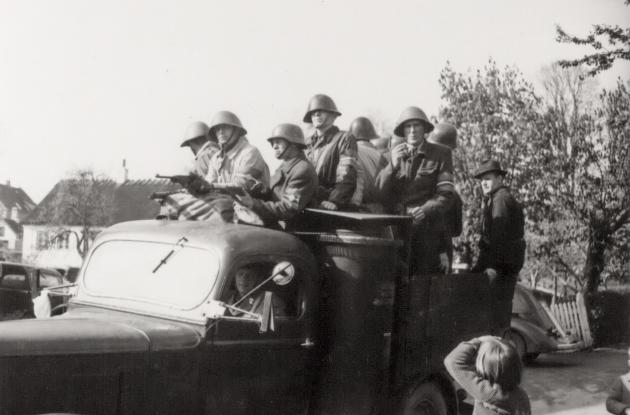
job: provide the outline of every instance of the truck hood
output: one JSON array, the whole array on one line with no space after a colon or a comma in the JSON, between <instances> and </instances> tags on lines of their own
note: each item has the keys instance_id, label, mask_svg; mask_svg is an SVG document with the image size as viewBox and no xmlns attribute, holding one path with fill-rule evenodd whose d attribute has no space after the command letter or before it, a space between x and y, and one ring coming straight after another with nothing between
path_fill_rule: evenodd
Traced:
<instances>
[{"instance_id":1,"label":"truck hood","mask_svg":"<svg viewBox=\"0 0 630 415\"><path fill-rule=\"evenodd\" d=\"M200 333L186 324L163 320L138 317L116 312L108 312L104 310L93 310L91 311L80 311L53 318L9 321L0 323L0 357L9 356L31 356L104 353L143 352L163 350L177 350L197 347L201 339Z\"/></svg>"}]
</instances>

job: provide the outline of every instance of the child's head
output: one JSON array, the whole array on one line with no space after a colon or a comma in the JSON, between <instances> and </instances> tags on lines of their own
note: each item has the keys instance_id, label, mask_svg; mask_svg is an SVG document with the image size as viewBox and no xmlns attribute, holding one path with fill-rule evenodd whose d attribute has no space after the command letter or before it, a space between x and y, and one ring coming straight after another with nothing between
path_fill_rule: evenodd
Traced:
<instances>
[{"instance_id":1,"label":"child's head","mask_svg":"<svg viewBox=\"0 0 630 415\"><path fill-rule=\"evenodd\" d=\"M498 338L486 338L480 344L477 355L476 362L476 370L478 374L492 383L500 385L502 389L509 391L514 389L521 383L522 369L522 362L515 348L508 343Z\"/></svg>"}]
</instances>

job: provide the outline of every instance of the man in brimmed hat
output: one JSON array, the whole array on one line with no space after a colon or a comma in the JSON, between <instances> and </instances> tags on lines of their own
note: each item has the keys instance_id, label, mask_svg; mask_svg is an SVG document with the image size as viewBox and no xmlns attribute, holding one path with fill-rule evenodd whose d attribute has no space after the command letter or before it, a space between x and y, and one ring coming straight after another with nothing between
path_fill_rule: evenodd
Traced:
<instances>
[{"instance_id":1,"label":"man in brimmed hat","mask_svg":"<svg viewBox=\"0 0 630 415\"><path fill-rule=\"evenodd\" d=\"M270 189L260 198L253 198L248 195L238 197L240 203L257 213L266 224L275 225L279 221L284 221L286 227L290 227L290 221L313 201L318 188L318 179L314 168L305 156L303 151L306 146L301 128L293 124L280 124L274 128L268 140L273 148L275 157L283 162L271 178Z\"/></svg>"},{"instance_id":2,"label":"man in brimmed hat","mask_svg":"<svg viewBox=\"0 0 630 415\"><path fill-rule=\"evenodd\" d=\"M213 154L214 154L220 150L216 141L209 138L209 128L204 122L197 121L190 124L186 130L184 140L179 147L189 147L195 157L192 171L199 176L203 177L207 174L209 162Z\"/></svg>"},{"instance_id":3,"label":"man in brimmed hat","mask_svg":"<svg viewBox=\"0 0 630 415\"><path fill-rule=\"evenodd\" d=\"M435 128L422 110L417 107L408 107L402 111L394 131L395 136L404 137L405 141L393 147L391 151L391 161L378 175L376 182L383 203L390 203L389 209L395 213L413 216L412 247L414 253L410 272L421 273L448 272L449 264L445 249L445 229L444 222L446 214L454 202L456 196L453 184L452 161L451 152L449 148L428 142L424 137Z\"/></svg>"},{"instance_id":4,"label":"man in brimmed hat","mask_svg":"<svg viewBox=\"0 0 630 415\"><path fill-rule=\"evenodd\" d=\"M473 271L482 272L489 278L491 293L494 301L493 314L494 329L497 333L509 326L511 313L512 299L518 274L523 265L525 249L524 232L524 216L522 207L509 191L502 181L507 173L496 160L488 160L483 162L475 172L474 177L480 180L483 193L482 226L481 235L479 243L480 254Z\"/></svg>"},{"instance_id":5,"label":"man in brimmed hat","mask_svg":"<svg viewBox=\"0 0 630 415\"><path fill-rule=\"evenodd\" d=\"M334 102L328 95L318 94L313 96L309 102L303 121L313 125L314 132L307 142L306 154L315 167L319 181L317 196L321 208L329 210L344 210L357 204L357 200L352 200L355 194L357 182L357 144L354 137L334 125L335 119L341 115Z\"/></svg>"}]
</instances>

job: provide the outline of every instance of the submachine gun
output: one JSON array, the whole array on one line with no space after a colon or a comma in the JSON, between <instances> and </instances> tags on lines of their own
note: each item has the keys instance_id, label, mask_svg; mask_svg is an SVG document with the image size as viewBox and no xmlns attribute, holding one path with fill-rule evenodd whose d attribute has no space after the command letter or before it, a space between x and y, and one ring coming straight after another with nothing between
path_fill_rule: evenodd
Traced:
<instances>
[{"instance_id":1,"label":"submachine gun","mask_svg":"<svg viewBox=\"0 0 630 415\"><path fill-rule=\"evenodd\" d=\"M211 193L223 193L234 197L241 196L246 194L245 190L239 186L226 184L212 183L207 182L203 177L193 173L190 173L186 175L172 175L172 176L156 174L155 178L169 180L173 183L178 184L187 190L192 194L196 196L205 195Z\"/></svg>"}]
</instances>

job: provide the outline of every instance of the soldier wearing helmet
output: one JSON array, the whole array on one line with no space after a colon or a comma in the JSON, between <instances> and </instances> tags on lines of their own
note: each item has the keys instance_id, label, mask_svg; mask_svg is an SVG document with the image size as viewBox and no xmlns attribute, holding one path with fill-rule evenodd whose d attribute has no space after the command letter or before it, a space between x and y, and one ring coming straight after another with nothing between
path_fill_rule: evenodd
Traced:
<instances>
[{"instance_id":1,"label":"soldier wearing helmet","mask_svg":"<svg viewBox=\"0 0 630 415\"><path fill-rule=\"evenodd\" d=\"M217 140L220 150L211 157L206 180L210 183L217 183L235 185L254 193L269 186L269 169L258 149L250 144L245 136L247 132L240 120L234 113L227 111L221 111L215 114L209 127L209 139Z\"/></svg>"},{"instance_id":2,"label":"soldier wearing helmet","mask_svg":"<svg viewBox=\"0 0 630 415\"><path fill-rule=\"evenodd\" d=\"M280 221L284 221L286 227L291 227L291 220L313 201L318 187L318 179L314 168L304 154L305 143L303 133L299 126L292 124L279 124L273 130L268 140L272 147L277 159L283 161L272 177L270 189L260 198L253 198L248 195L239 197L239 202L257 213L266 224L273 225Z\"/></svg>"},{"instance_id":3,"label":"soldier wearing helmet","mask_svg":"<svg viewBox=\"0 0 630 415\"><path fill-rule=\"evenodd\" d=\"M387 164L387 160L383 156L370 141L379 138L371 121L365 117L357 117L351 124L349 130L350 134L356 138L358 150L358 166L357 190L362 191L362 204L370 211L375 213L382 212L382 206L378 203L378 195L374 184L376 177L382 168Z\"/></svg>"},{"instance_id":4,"label":"soldier wearing helmet","mask_svg":"<svg viewBox=\"0 0 630 415\"><path fill-rule=\"evenodd\" d=\"M329 96L322 94L317 94L310 99L303 121L312 124L315 132L307 140L306 155L314 165L318 176L319 184L317 195L321 208L332 210L345 209L360 204L361 200L353 200L357 184L357 145L354 137L346 132L340 130L334 124L335 119L341 115L334 102Z\"/></svg>"},{"instance_id":5,"label":"soldier wearing helmet","mask_svg":"<svg viewBox=\"0 0 630 415\"><path fill-rule=\"evenodd\" d=\"M414 263L410 264L413 272L426 273L448 271L449 264L446 252L441 252L444 248L444 216L454 202L455 194L453 179L452 158L450 149L430 143L425 139L425 135L433 130L434 126L428 119L425 113L419 107L408 107L402 111L393 134L405 138L405 142L392 147L391 161L381 172L377 178L377 186L384 201L392 203L390 209L397 213L413 216L412 247L419 254L413 255Z\"/></svg>"},{"instance_id":6,"label":"soldier wearing helmet","mask_svg":"<svg viewBox=\"0 0 630 415\"><path fill-rule=\"evenodd\" d=\"M445 214L445 244L449 260L452 264L453 256L453 247L452 238L459 236L461 234L463 226L462 220L463 202L456 190L455 192L455 198L451 207ZM428 137L428 141L440 145L448 147L452 152L457 148L457 130L452 124L446 123L437 123L434 129Z\"/></svg>"},{"instance_id":7,"label":"soldier wearing helmet","mask_svg":"<svg viewBox=\"0 0 630 415\"><path fill-rule=\"evenodd\" d=\"M207 173L210 159L219 149L218 145L215 140L209 140L209 128L204 122L197 121L190 124L186 130L184 140L179 147L189 147L193 153L195 157L192 171L203 178Z\"/></svg>"},{"instance_id":8,"label":"soldier wearing helmet","mask_svg":"<svg viewBox=\"0 0 630 415\"><path fill-rule=\"evenodd\" d=\"M209 139L218 142L219 149L210 159L208 165L208 171L204 179L199 177L189 183L187 187L188 193L182 192L171 195L164 199L165 206L181 220L211 220L219 216L224 219L232 217L234 213L232 200L223 195L212 192L208 193L201 190L209 183L214 183L238 186L251 193L256 195L269 185L269 170L258 149L249 144L245 136L246 131L238 117L229 111L220 111L213 117L208 133Z\"/></svg>"}]
</instances>

